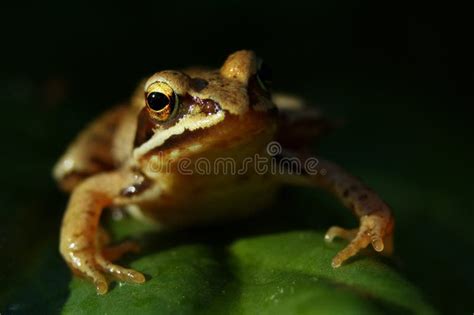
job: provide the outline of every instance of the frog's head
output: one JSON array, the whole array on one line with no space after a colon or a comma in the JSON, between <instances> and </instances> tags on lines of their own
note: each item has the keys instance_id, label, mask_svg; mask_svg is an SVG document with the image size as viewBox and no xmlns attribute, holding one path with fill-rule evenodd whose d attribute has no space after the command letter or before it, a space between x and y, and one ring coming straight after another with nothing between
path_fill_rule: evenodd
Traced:
<instances>
[{"instance_id":1,"label":"frog's head","mask_svg":"<svg viewBox=\"0 0 474 315\"><path fill-rule=\"evenodd\" d=\"M186 156L193 152L201 152L213 146L228 144L247 137L251 137L266 129L270 129L268 124L273 125L276 109L270 98L268 70L252 51L237 51L229 56L220 69L211 70L194 68L183 71L160 71L151 76L144 85L144 101L138 102L139 110L133 155L136 160L141 160L161 152L174 152L174 157Z\"/></svg>"}]
</instances>

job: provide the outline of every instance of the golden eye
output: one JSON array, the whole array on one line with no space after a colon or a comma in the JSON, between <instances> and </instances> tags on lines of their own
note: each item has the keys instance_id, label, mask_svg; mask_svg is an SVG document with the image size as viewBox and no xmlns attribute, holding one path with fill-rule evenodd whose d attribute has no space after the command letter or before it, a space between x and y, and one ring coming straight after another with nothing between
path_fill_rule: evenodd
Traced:
<instances>
[{"instance_id":1,"label":"golden eye","mask_svg":"<svg viewBox=\"0 0 474 315\"><path fill-rule=\"evenodd\" d=\"M175 94L173 90L167 83L163 82L155 82L148 87L146 94L146 101L147 107L153 118L158 120L163 121L167 119L174 113L178 103L177 95Z\"/></svg>"}]
</instances>

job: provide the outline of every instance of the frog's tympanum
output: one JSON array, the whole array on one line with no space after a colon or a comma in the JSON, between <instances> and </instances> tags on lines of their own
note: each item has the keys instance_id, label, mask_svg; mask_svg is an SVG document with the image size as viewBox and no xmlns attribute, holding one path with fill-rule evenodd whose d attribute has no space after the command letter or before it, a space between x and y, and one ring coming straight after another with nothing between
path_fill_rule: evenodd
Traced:
<instances>
[{"instance_id":1,"label":"frog's tympanum","mask_svg":"<svg viewBox=\"0 0 474 315\"><path fill-rule=\"evenodd\" d=\"M297 98L271 94L269 70L252 51L239 51L229 56L219 69L193 68L181 71L159 71L141 84L131 98L128 105L117 106L96 119L77 137L54 168L54 177L65 191L72 192L62 223L60 238L60 252L74 273L86 277L94 283L99 294L108 292L108 280L113 279L142 284L146 279L140 272L111 263L123 254L137 249L136 243L128 242L110 246L107 233L100 225L101 213L108 208L123 208L137 218L154 221L167 228L173 228L212 223L247 216L268 206L280 186L289 184L322 188L331 192L359 218L359 228L349 230L331 226L326 235L326 240L331 241L336 237L347 239L350 243L333 258L332 266L336 268L370 244L378 252L391 252L394 221L389 208L372 190L334 163L318 158L316 172L303 162L309 157L310 139L319 136L327 124L311 107L307 107ZM235 173L223 172L223 168L204 168L207 173L203 175L203 163L194 163L205 159L211 167L219 159L231 160ZM269 165L289 157L290 163L281 163L276 172L274 167L262 168L262 158ZM268 151L268 143L279 143L284 148L276 154ZM257 169L251 159L258 155L260 164ZM294 171L298 160L303 166L300 172Z\"/></svg>"}]
</instances>

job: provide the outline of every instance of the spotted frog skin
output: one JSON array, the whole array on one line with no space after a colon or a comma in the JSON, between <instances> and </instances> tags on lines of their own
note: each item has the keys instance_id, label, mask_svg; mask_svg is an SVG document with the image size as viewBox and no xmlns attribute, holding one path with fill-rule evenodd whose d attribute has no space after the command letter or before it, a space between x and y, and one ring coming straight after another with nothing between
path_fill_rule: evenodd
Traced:
<instances>
[{"instance_id":1,"label":"spotted frog skin","mask_svg":"<svg viewBox=\"0 0 474 315\"><path fill-rule=\"evenodd\" d=\"M332 193L359 218L359 228L349 230L331 226L325 237L329 243L336 237L347 239L349 244L333 258L332 266L336 268L370 244L378 252L390 253L392 249L392 236L394 221L389 208L372 190L337 165L318 157L318 170L311 172L303 167L302 172L294 172L287 163L288 169L263 173L249 167L244 174L231 175L217 172L205 175L195 172L198 159L206 158L211 164L221 157L231 158L239 170L247 158L257 155L268 158L267 162L288 157L303 160L308 157L309 141L320 135L325 128L325 121L311 108L307 107L298 99L281 95L270 95L268 70L251 50L232 53L219 69L194 68L182 71L163 71L155 73L146 82L142 82L127 104L115 107L98 118L81 132L55 166L53 174L60 187L71 194L62 222L60 237L60 252L74 273L89 279L94 283L98 294L106 294L111 279L136 283L145 283L145 278L140 272L111 263L125 253L137 250L136 244L128 242L109 247L107 232L98 224L104 209L118 207L128 210L139 219L152 220L167 228L206 224L247 216L269 205L280 186L289 184L322 188ZM268 152L267 145L276 141L284 148L275 155ZM185 173L178 162L184 160L188 166Z\"/></svg>"}]
</instances>

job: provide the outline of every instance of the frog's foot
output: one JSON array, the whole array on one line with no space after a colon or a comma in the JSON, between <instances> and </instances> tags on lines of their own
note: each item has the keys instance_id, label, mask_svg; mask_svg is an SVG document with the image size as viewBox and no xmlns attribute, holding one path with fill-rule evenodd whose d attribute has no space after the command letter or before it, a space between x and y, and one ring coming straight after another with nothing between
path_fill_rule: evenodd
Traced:
<instances>
[{"instance_id":1,"label":"frog's foot","mask_svg":"<svg viewBox=\"0 0 474 315\"><path fill-rule=\"evenodd\" d=\"M348 230L340 227L334 226L328 230L325 236L325 240L328 242L332 242L334 238L339 237L351 242L332 259L332 267L335 268L340 267L343 262L355 255L361 250L365 248L370 244L378 252L382 252L385 254L390 255L392 251L392 240L393 220L387 223L385 218L374 215L367 215L360 218L360 228Z\"/></svg>"},{"instance_id":2,"label":"frog's foot","mask_svg":"<svg viewBox=\"0 0 474 315\"><path fill-rule=\"evenodd\" d=\"M115 246L106 248L101 251L95 248L87 248L66 251L62 253L74 273L79 276L83 276L89 279L95 284L97 293L102 295L108 292L108 280L109 278L132 283L141 283L145 282L145 278L143 274L132 269L125 268L114 264L109 260L112 258L117 258L128 252L138 250L137 244L130 242L126 242Z\"/></svg>"}]
</instances>

